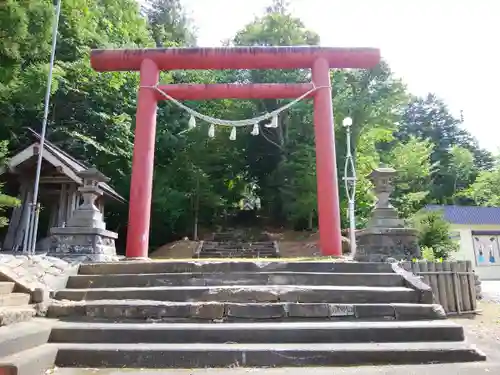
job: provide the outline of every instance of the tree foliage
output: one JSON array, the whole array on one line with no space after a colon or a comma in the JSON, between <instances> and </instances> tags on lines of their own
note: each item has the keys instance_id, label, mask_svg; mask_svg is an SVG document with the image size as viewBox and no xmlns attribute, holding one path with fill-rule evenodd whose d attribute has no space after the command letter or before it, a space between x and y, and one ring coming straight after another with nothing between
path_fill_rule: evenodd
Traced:
<instances>
[{"instance_id":1,"label":"tree foliage","mask_svg":"<svg viewBox=\"0 0 500 375\"><path fill-rule=\"evenodd\" d=\"M413 219L413 223L419 234L419 245L425 249L432 249L432 254L434 258L441 259L448 259L452 254L454 252L458 250L458 245L454 240L450 238L450 224L444 219L442 211L424 211L417 213Z\"/></svg>"},{"instance_id":2,"label":"tree foliage","mask_svg":"<svg viewBox=\"0 0 500 375\"><path fill-rule=\"evenodd\" d=\"M5 194L2 194L2 184L0 184L0 228L6 226L8 223L8 218L4 216L6 209L8 208L17 206L20 203L19 200L14 197L9 196ZM7 147L7 142L3 141L0 144L0 168L4 167L6 161Z\"/></svg>"},{"instance_id":3,"label":"tree foliage","mask_svg":"<svg viewBox=\"0 0 500 375\"><path fill-rule=\"evenodd\" d=\"M229 141L227 129L217 129L215 139L207 138L208 125L201 123L195 130L180 134L187 127L188 115L171 103L161 103L158 111L150 246L155 248L170 240L194 234L198 226L230 225L238 210L239 202L251 192L259 197L262 205L259 216L263 224L313 229L317 225L315 143L311 101L305 99L280 116L280 125L277 129L261 127L261 136L252 136L249 129L239 129L236 141ZM358 224L362 228L371 209L374 199L367 175L382 162L395 167L399 172L394 202L404 217L409 217L428 203L463 203L494 204L500 173L493 166L493 159L461 126L442 101L432 95L422 98L411 97L402 82L394 77L386 62L368 70L332 70L332 82L337 157L343 218L345 221L346 199L342 183L345 152L345 129L341 125L343 117L352 116L353 149L358 177L356 196ZM64 0L62 9L49 116L48 138L77 158L98 168L112 179L112 183L119 193L128 198L134 135L138 74L131 72L94 72L89 65L89 50L96 48L195 46L196 30L183 8L181 0L149 0L141 2L141 8L136 0ZM29 145L26 127L40 129L51 41L52 0L5 0L0 9L0 140L7 140L11 152ZM241 28L226 44L238 46L320 45L319 36L290 11L286 0L274 0L263 14ZM161 76L162 83L292 83L310 81L310 71L306 69L292 70L186 71L163 72ZM190 107L210 116L227 119L251 118L283 106L287 100L216 100L204 102L186 102ZM107 224L125 238L128 211L125 204L107 208Z\"/></svg>"}]
</instances>

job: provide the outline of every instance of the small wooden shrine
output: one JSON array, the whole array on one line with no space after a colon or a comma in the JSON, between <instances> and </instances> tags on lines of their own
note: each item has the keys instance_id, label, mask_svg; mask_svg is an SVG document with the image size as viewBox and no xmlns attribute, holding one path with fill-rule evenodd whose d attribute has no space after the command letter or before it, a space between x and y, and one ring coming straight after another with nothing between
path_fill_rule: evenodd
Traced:
<instances>
[{"instance_id":1,"label":"small wooden shrine","mask_svg":"<svg viewBox=\"0 0 500 375\"><path fill-rule=\"evenodd\" d=\"M50 142L45 141L44 148L38 200L41 206L38 235L36 247L36 251L44 251L48 250L51 228L64 227L81 201L78 189L83 183L80 173L88 169L89 167L71 156ZM28 147L11 157L6 166L0 169L0 181L4 186L4 191L11 195L16 195L21 201L21 205L11 211L9 227L0 234L0 251L15 252L22 250L30 203L32 199L37 160L40 148L40 136L35 133L36 141ZM102 214L106 202L112 201L125 202L124 198L105 182L99 182L99 188L103 191L103 195L95 202Z\"/></svg>"}]
</instances>

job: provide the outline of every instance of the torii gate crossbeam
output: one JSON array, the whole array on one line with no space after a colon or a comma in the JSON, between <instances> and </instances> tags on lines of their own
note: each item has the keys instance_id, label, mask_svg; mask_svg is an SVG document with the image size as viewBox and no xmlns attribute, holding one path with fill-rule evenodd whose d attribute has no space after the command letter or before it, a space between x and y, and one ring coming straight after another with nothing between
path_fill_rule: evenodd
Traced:
<instances>
[{"instance_id":1,"label":"torii gate crossbeam","mask_svg":"<svg viewBox=\"0 0 500 375\"><path fill-rule=\"evenodd\" d=\"M158 88L179 100L204 100L226 98L244 99L285 98L295 98L304 94L314 87L320 88L310 95L314 101L314 127L316 143L316 164L320 247L322 255L342 255L340 217L333 116L330 73L330 68L372 68L380 62L380 53L377 49L363 48L329 48L308 46L304 47L242 47L220 48L182 48L119 50L93 50L91 54L91 66L98 71L140 71L140 86L138 96L130 197L126 255L130 258L145 258L148 254L152 186L153 178L157 102L164 99L154 87L159 85L159 71L185 69L289 69L312 68L312 84L257 84L241 85L229 84L207 85L163 85Z\"/></svg>"}]
</instances>

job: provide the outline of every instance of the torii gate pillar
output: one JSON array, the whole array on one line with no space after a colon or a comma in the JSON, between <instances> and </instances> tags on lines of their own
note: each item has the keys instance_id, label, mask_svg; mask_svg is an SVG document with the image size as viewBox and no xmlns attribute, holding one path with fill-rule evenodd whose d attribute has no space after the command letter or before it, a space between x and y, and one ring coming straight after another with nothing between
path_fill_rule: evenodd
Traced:
<instances>
[{"instance_id":1,"label":"torii gate pillar","mask_svg":"<svg viewBox=\"0 0 500 375\"><path fill-rule=\"evenodd\" d=\"M318 215L320 238L320 248L323 255L342 255L342 246L340 218L339 195L336 162L335 143L333 113L331 89L319 89L314 98L314 124L316 148L317 197L318 205ZM312 68L312 80L316 87L327 87L331 85L329 64L327 60L322 57L314 61Z\"/></svg>"},{"instance_id":2,"label":"torii gate pillar","mask_svg":"<svg viewBox=\"0 0 500 375\"><path fill-rule=\"evenodd\" d=\"M286 47L238 47L234 48L181 48L126 50L93 50L91 56L92 67L99 71L121 71L140 70L140 84L138 98L130 196L126 254L128 258L147 258L148 254L151 202L153 175L157 101L164 99L154 87L158 85L159 72L165 70L190 69L291 69L312 68L312 84L256 84L250 85L230 84L208 85L162 85L160 89L179 100L203 100L229 98L240 99L295 98L308 92L315 87L319 88L310 96L314 99L314 124L316 144L316 165L320 247L322 255L341 255L342 247L334 130L330 72L330 68L372 68L380 62L380 53L377 49L358 48Z\"/></svg>"}]
</instances>

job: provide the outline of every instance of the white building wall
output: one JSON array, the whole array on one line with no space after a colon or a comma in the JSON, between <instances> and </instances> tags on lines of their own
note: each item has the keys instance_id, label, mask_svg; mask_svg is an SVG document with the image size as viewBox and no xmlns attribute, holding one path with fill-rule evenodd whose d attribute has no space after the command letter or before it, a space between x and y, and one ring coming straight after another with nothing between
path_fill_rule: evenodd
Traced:
<instances>
[{"instance_id":1,"label":"white building wall","mask_svg":"<svg viewBox=\"0 0 500 375\"><path fill-rule=\"evenodd\" d=\"M500 232L500 226L476 226L452 225L452 232L456 233L456 237L459 237L460 245L459 251L452 256L453 259L460 260L470 260L476 272L481 280L493 280L497 279L500 280L500 258L497 263L493 265L488 264L484 265L478 265L474 248L472 232L475 231L496 231ZM497 237L500 241L500 236Z\"/></svg>"}]
</instances>

